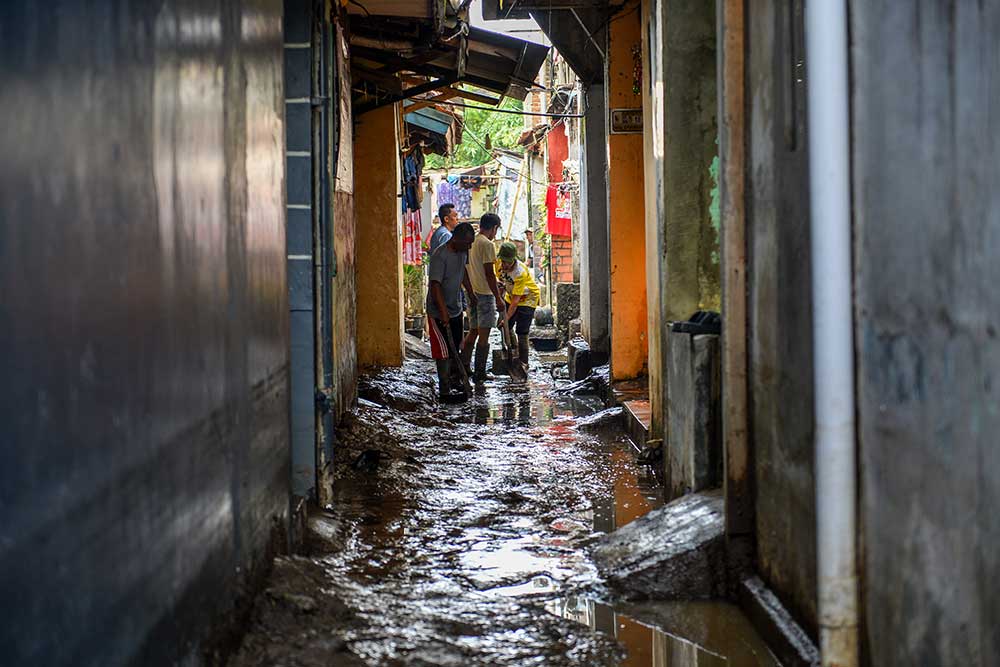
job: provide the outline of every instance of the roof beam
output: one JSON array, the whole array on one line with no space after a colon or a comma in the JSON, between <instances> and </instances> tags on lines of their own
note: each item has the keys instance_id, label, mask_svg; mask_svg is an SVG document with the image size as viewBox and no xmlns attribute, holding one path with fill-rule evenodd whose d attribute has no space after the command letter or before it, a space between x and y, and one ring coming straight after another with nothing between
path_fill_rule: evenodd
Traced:
<instances>
[{"instance_id":1,"label":"roof beam","mask_svg":"<svg viewBox=\"0 0 1000 667\"><path fill-rule=\"evenodd\" d=\"M372 110L426 93L445 87L450 86L456 82L454 75L451 75L403 90L401 94L396 94L367 103L359 105L355 109L355 115L360 115Z\"/></svg>"}]
</instances>

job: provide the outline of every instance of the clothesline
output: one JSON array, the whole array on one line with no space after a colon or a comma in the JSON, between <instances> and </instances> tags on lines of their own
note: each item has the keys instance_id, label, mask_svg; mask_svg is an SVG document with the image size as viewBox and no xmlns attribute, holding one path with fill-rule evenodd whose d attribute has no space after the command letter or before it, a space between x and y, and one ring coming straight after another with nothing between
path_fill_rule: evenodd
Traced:
<instances>
[{"instance_id":1,"label":"clothesline","mask_svg":"<svg viewBox=\"0 0 1000 667\"><path fill-rule=\"evenodd\" d=\"M442 177L447 178L451 176L456 176L460 179L504 179L515 180L515 177L511 176L493 175L474 175L466 176L453 174L448 176L442 175ZM574 184L579 184L575 181L551 181L547 183L543 183L530 178L534 182L541 185L551 185ZM434 174L426 174L422 175L424 179L430 179Z\"/></svg>"}]
</instances>

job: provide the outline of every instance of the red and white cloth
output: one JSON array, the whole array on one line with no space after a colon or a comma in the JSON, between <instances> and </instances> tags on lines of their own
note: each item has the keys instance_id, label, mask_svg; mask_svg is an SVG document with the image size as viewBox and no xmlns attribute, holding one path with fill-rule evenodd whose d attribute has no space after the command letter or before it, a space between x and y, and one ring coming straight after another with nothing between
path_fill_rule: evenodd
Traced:
<instances>
[{"instance_id":1,"label":"red and white cloth","mask_svg":"<svg viewBox=\"0 0 1000 667\"><path fill-rule=\"evenodd\" d=\"M549 185L546 199L547 215L547 231L552 236L559 236L570 237L572 233L571 206L571 193L555 185Z\"/></svg>"},{"instance_id":2,"label":"red and white cloth","mask_svg":"<svg viewBox=\"0 0 1000 667\"><path fill-rule=\"evenodd\" d=\"M404 211L402 252L404 264L417 265L421 265L423 256L422 241L421 210Z\"/></svg>"}]
</instances>

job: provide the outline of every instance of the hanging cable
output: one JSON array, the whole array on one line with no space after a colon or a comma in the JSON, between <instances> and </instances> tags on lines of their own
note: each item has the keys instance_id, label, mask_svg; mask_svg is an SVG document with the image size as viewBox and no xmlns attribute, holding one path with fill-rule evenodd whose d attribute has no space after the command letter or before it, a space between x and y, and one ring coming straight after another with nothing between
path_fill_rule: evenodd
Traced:
<instances>
[{"instance_id":1,"label":"hanging cable","mask_svg":"<svg viewBox=\"0 0 1000 667\"><path fill-rule=\"evenodd\" d=\"M529 112L496 108L445 101L436 102L432 100L422 99L416 101L422 101L431 102L436 105L440 105L487 111L497 113L502 113L514 115L539 117L560 118L583 118L585 114L579 114L536 112Z\"/></svg>"}]
</instances>

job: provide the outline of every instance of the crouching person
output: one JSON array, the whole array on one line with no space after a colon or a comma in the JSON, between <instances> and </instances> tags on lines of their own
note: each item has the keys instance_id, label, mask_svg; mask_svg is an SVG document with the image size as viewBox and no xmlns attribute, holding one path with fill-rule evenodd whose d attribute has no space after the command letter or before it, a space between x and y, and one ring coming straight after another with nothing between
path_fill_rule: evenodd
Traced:
<instances>
[{"instance_id":1,"label":"crouching person","mask_svg":"<svg viewBox=\"0 0 1000 667\"><path fill-rule=\"evenodd\" d=\"M512 331L516 334L517 346L519 359L526 369L528 368L528 358L529 346L528 337L535 310L539 304L540 290L525 263L517 259L516 246L510 242L504 242L499 249L496 269L497 278L503 289L506 308L502 316L506 318Z\"/></svg>"},{"instance_id":2,"label":"crouching person","mask_svg":"<svg viewBox=\"0 0 1000 667\"><path fill-rule=\"evenodd\" d=\"M456 350L463 337L463 312L461 290L463 286L471 293L471 287L465 269L469 251L475 236L475 229L469 223L460 223L455 227L449 240L440 246L431 254L429 264L429 287L426 302L430 343L433 357L436 363L441 397L445 399L452 394L452 375L460 377L458 365L462 362Z\"/></svg>"}]
</instances>

